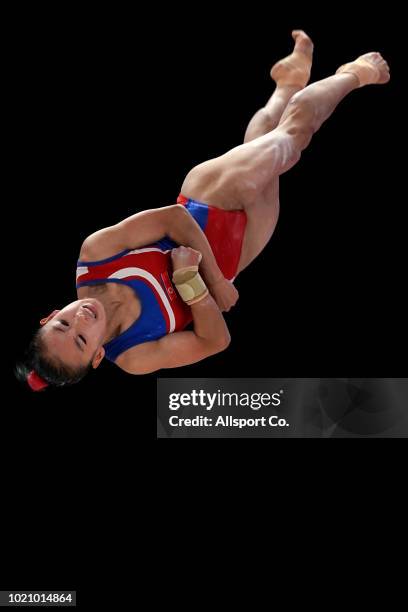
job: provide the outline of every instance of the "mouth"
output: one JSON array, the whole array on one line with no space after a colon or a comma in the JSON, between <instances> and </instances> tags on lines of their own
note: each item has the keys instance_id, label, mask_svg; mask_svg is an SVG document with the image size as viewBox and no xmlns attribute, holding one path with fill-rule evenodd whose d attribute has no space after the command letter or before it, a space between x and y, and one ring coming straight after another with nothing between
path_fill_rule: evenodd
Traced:
<instances>
[{"instance_id":1,"label":"mouth","mask_svg":"<svg viewBox=\"0 0 408 612\"><path fill-rule=\"evenodd\" d=\"M81 307L91 313L95 320L96 318L97 320L97 309L94 305L90 304L86 304Z\"/></svg>"}]
</instances>

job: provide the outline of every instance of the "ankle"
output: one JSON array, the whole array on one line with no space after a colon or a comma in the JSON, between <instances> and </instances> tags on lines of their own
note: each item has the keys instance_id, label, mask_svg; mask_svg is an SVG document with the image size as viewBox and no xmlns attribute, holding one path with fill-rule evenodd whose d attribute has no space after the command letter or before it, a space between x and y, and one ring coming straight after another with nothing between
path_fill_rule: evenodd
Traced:
<instances>
[{"instance_id":1,"label":"ankle","mask_svg":"<svg viewBox=\"0 0 408 612\"><path fill-rule=\"evenodd\" d=\"M338 77L336 78L342 77L344 81L348 81L351 89L356 89L361 87L361 85L360 80L358 75L355 71L349 70L351 71L346 71L332 75Z\"/></svg>"}]
</instances>

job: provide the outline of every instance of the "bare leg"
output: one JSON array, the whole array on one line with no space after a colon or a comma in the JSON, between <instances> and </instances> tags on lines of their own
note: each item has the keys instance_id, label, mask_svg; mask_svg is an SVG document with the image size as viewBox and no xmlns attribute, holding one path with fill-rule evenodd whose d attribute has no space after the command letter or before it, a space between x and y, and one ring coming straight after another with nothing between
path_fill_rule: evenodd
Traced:
<instances>
[{"instance_id":1,"label":"bare leg","mask_svg":"<svg viewBox=\"0 0 408 612\"><path fill-rule=\"evenodd\" d=\"M276 128L285 109L289 101L293 95L302 89L302 87L290 85L277 86L273 94L265 106L255 113L248 125L244 139L244 143L255 139L271 131Z\"/></svg>"},{"instance_id":2,"label":"bare leg","mask_svg":"<svg viewBox=\"0 0 408 612\"><path fill-rule=\"evenodd\" d=\"M306 33L300 30L293 30L292 35L295 42L293 52L288 56L278 61L271 69L271 77L276 83L276 89L264 108L260 109L250 121L246 131L244 143L247 143L268 133L276 128L287 105L294 95L306 86L310 77L313 53L313 43ZM239 209L245 207L240 203L231 201L225 205L225 198L219 196L224 193L225 177L220 174L223 156L203 163L190 170L182 186L181 192L185 196L194 198L193 193L201 192L201 198L206 202L211 202L212 206L231 209ZM279 189L278 180L278 175L276 175L275 185L270 187L271 196L270 200L271 206L279 207L278 193ZM219 197L210 200L212 193L208 194L202 191L206 184L213 187L210 192L217 191ZM275 218L270 225L276 226L277 215L270 209L270 213Z\"/></svg>"},{"instance_id":3,"label":"bare leg","mask_svg":"<svg viewBox=\"0 0 408 612\"><path fill-rule=\"evenodd\" d=\"M291 169L299 160L302 152L309 144L313 135L333 112L341 100L349 93L360 86L372 83L386 83L389 79L388 66L379 53L370 53L339 69L340 73L312 85L292 96L280 120L278 127L271 132L235 148L220 157L202 164L191 171L183 184L182 191L185 196L208 203L227 210L237 209L246 210L248 221L238 272L244 269L262 250L267 242L264 230L264 217L258 213L268 204L264 194L276 183L276 177Z\"/></svg>"},{"instance_id":4,"label":"bare leg","mask_svg":"<svg viewBox=\"0 0 408 612\"><path fill-rule=\"evenodd\" d=\"M243 146L253 147L252 151L236 151L234 160L228 162L237 164L243 177L247 176L246 184L253 189L247 189L245 210L247 215L247 225L237 274L247 267L259 254L271 238L270 226L264 224L269 214L268 209L274 197L278 202L279 194L278 177L293 167L299 160L302 152L309 144L313 135L333 112L340 101L359 85L352 74L344 74L331 77L308 87L301 92L292 97L283 114L277 129ZM277 222L279 209L278 203L275 226ZM251 177L252 186L247 179Z\"/></svg>"},{"instance_id":5,"label":"bare leg","mask_svg":"<svg viewBox=\"0 0 408 612\"><path fill-rule=\"evenodd\" d=\"M276 63L271 70L271 77L276 83L276 88L266 105L257 112L250 121L246 131L244 143L254 140L274 130L278 125L282 115L293 96L307 85L310 77L313 55L313 42L305 32L300 30L296 30L291 33L295 43L292 54ZM247 232L252 235L252 226L261 227L257 232L257 239L261 244L266 245L272 237L277 225L280 211L279 190L279 178L277 174L269 183L262 195L252 207L248 220ZM258 222L262 218L262 225Z\"/></svg>"},{"instance_id":6,"label":"bare leg","mask_svg":"<svg viewBox=\"0 0 408 612\"><path fill-rule=\"evenodd\" d=\"M249 123L245 135L244 142L248 142L269 132L276 128L283 113L289 101L293 95L304 88L309 81L313 54L313 44L310 38L304 31L298 30L294 30L292 34L295 44L292 54L282 60L280 60L271 68L271 77L276 83L276 89L266 105L255 114Z\"/></svg>"}]
</instances>

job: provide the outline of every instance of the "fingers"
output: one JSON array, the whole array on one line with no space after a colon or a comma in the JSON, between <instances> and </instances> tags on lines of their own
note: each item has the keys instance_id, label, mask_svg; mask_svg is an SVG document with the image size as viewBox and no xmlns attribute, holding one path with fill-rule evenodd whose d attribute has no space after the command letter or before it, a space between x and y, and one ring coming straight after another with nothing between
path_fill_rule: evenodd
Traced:
<instances>
[{"instance_id":1,"label":"fingers","mask_svg":"<svg viewBox=\"0 0 408 612\"><path fill-rule=\"evenodd\" d=\"M172 264L178 266L183 264L187 266L192 265L199 265L202 258L202 254L198 251L189 247L180 246L171 250L171 254Z\"/></svg>"},{"instance_id":2,"label":"fingers","mask_svg":"<svg viewBox=\"0 0 408 612\"><path fill-rule=\"evenodd\" d=\"M201 252L190 247L180 246L173 249L172 248L171 255L172 257L177 254L185 254L190 253L190 254L199 256L199 262L201 261L202 257L202 256Z\"/></svg>"},{"instance_id":3,"label":"fingers","mask_svg":"<svg viewBox=\"0 0 408 612\"><path fill-rule=\"evenodd\" d=\"M229 312L236 304L238 300L239 296L240 295L235 295L235 296L229 299L220 300L219 303L217 300L217 303L219 307L222 312Z\"/></svg>"},{"instance_id":4,"label":"fingers","mask_svg":"<svg viewBox=\"0 0 408 612\"><path fill-rule=\"evenodd\" d=\"M175 252L186 252L188 251L192 253L201 255L201 252L190 247L187 247L183 245L181 245L177 247L173 249L172 248L172 253Z\"/></svg>"}]
</instances>

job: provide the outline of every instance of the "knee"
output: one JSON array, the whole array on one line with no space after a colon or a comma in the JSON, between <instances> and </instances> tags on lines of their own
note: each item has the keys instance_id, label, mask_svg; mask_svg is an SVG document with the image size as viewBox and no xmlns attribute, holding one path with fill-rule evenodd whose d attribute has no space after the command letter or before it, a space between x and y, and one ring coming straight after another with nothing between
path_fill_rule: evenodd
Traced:
<instances>
[{"instance_id":1,"label":"knee","mask_svg":"<svg viewBox=\"0 0 408 612\"><path fill-rule=\"evenodd\" d=\"M315 115L315 105L312 101L307 91L303 90L294 94L289 100L287 107L288 111L292 114L295 114L302 117L305 120L312 120Z\"/></svg>"},{"instance_id":2,"label":"knee","mask_svg":"<svg viewBox=\"0 0 408 612\"><path fill-rule=\"evenodd\" d=\"M305 148L309 143L318 126L315 105L303 91L297 93L289 100L286 111L287 115L284 122L287 133L299 140L300 148Z\"/></svg>"},{"instance_id":3,"label":"knee","mask_svg":"<svg viewBox=\"0 0 408 612\"><path fill-rule=\"evenodd\" d=\"M266 106L258 111L258 116L261 120L265 131L272 131L276 127L278 122L277 120L276 113L272 113Z\"/></svg>"}]
</instances>

